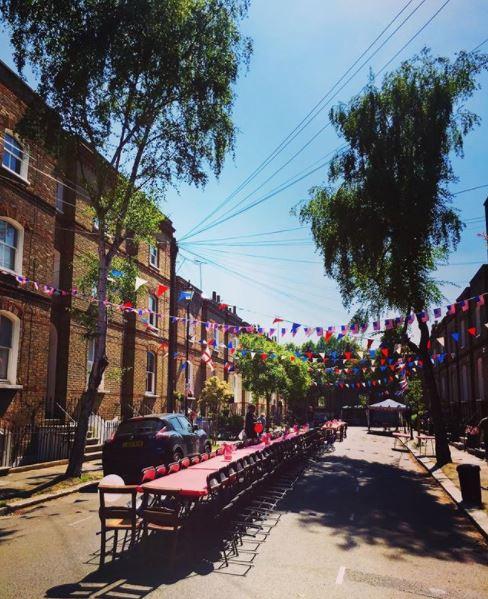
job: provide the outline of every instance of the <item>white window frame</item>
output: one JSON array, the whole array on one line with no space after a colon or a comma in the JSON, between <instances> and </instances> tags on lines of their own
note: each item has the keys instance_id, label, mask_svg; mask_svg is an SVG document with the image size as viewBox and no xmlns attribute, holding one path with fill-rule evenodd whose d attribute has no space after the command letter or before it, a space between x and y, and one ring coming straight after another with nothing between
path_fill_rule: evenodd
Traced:
<instances>
[{"instance_id":1,"label":"white window frame","mask_svg":"<svg viewBox=\"0 0 488 599\"><path fill-rule=\"evenodd\" d=\"M150 396L156 396L157 369L157 355L155 351L148 350L146 353L146 388L145 395ZM148 359L150 353L153 357L154 361L154 370L152 371L149 370ZM151 379L151 384L148 383Z\"/></svg>"},{"instance_id":2,"label":"white window frame","mask_svg":"<svg viewBox=\"0 0 488 599\"><path fill-rule=\"evenodd\" d=\"M17 245L15 255L15 262L13 270L4 266L0 266L0 270L13 274L18 275L22 275L23 259L24 232L24 228L16 221L8 217L1 215L0 220L7 223L17 230Z\"/></svg>"},{"instance_id":3,"label":"white window frame","mask_svg":"<svg viewBox=\"0 0 488 599\"><path fill-rule=\"evenodd\" d=\"M11 321L12 325L12 331L11 346L9 349L7 372L7 379L0 379L0 387L17 387L17 377L18 361L20 338L20 320L14 313L0 309L0 316L1 316Z\"/></svg>"},{"instance_id":4,"label":"white window frame","mask_svg":"<svg viewBox=\"0 0 488 599\"><path fill-rule=\"evenodd\" d=\"M89 377L93 364L93 357L89 356L92 352L94 356L94 352L95 338L93 337L89 337L87 343L87 347L86 364L87 368L86 373L86 386L88 386ZM105 371L104 371L101 382L97 390L99 392L105 392Z\"/></svg>"},{"instance_id":5,"label":"white window frame","mask_svg":"<svg viewBox=\"0 0 488 599\"><path fill-rule=\"evenodd\" d=\"M64 184L57 180L56 185L56 194L55 207L57 212L62 214L63 212L64 214Z\"/></svg>"},{"instance_id":6,"label":"white window frame","mask_svg":"<svg viewBox=\"0 0 488 599\"><path fill-rule=\"evenodd\" d=\"M28 176L29 155L24 145L16 134L13 131L5 129L4 132L3 145L2 160L1 164L4 169L23 180L23 181L28 182L27 174ZM13 153L6 148L6 144L10 142L6 138L7 135L11 138L19 145L22 156L21 158L15 157L18 160L20 160L20 173L12 169L4 163L4 157L7 152L10 156Z\"/></svg>"},{"instance_id":7,"label":"white window frame","mask_svg":"<svg viewBox=\"0 0 488 599\"><path fill-rule=\"evenodd\" d=\"M159 270L159 247L156 245L150 244L148 245L149 249L149 265L154 268L158 270Z\"/></svg>"},{"instance_id":8,"label":"white window frame","mask_svg":"<svg viewBox=\"0 0 488 599\"><path fill-rule=\"evenodd\" d=\"M190 358L187 363L188 373L188 389L192 394L194 397L194 367L193 363Z\"/></svg>"},{"instance_id":9,"label":"white window frame","mask_svg":"<svg viewBox=\"0 0 488 599\"><path fill-rule=\"evenodd\" d=\"M151 328L157 331L159 330L158 325L158 313L159 307L158 309L159 303L158 298L153 294L148 294L148 307L149 311L148 318L148 322Z\"/></svg>"}]
</instances>

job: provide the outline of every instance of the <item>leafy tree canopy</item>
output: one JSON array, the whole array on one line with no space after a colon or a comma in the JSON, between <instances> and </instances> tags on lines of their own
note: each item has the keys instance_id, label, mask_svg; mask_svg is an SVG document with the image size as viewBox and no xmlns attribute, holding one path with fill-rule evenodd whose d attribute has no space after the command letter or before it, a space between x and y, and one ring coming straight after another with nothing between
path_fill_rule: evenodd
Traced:
<instances>
[{"instance_id":1,"label":"leafy tree canopy","mask_svg":"<svg viewBox=\"0 0 488 599\"><path fill-rule=\"evenodd\" d=\"M300 212L302 221L310 223L315 241L322 254L326 273L338 281L343 301L347 307L355 301L375 314L389 309L421 311L441 298L438 283L432 273L459 241L462 227L457 211L450 207L451 193L448 186L455 180L450 158L451 152L462 154L464 137L480 120L463 105L477 88L476 77L486 65L486 57L461 51L453 62L445 58L434 58L427 49L419 55L404 63L395 71L386 75L380 88L372 79L364 93L330 111L330 118L337 131L347 142L347 148L336 155L331 163L328 185L313 188L311 201Z\"/></svg>"},{"instance_id":2,"label":"leafy tree canopy","mask_svg":"<svg viewBox=\"0 0 488 599\"><path fill-rule=\"evenodd\" d=\"M206 380L201 392L199 402L200 406L204 411L208 410L213 415L219 414L222 408L232 394L231 388L227 382L215 376L212 376Z\"/></svg>"}]
</instances>

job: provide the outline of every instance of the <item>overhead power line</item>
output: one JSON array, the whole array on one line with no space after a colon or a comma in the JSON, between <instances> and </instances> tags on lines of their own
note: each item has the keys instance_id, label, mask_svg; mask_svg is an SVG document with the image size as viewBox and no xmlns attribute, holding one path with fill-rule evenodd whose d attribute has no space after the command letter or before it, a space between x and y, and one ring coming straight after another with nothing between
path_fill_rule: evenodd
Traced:
<instances>
[{"instance_id":1,"label":"overhead power line","mask_svg":"<svg viewBox=\"0 0 488 599\"><path fill-rule=\"evenodd\" d=\"M208 224L203 229L201 226L211 215L207 216L200 224L193 228L190 232L183 236L183 240L193 237L204 231L219 225L231 219L261 203L262 202L254 202L247 206L230 214L230 211L235 209L246 199L261 188L261 185L234 206L234 208L227 210L224 214L229 214L227 217L222 217ZM431 23L451 0L446 0L440 7L424 24L400 49L390 60L385 63L377 73L378 76L415 38ZM368 61L373 57L408 19L426 0L423 0L392 33L375 51L369 58ZM329 104L364 65L362 65L336 92L328 101ZM317 135L307 142L292 158L296 157ZM228 197L217 208L212 211L212 215L226 203L228 202ZM318 110L317 114L323 110L326 104ZM290 159L286 164L279 168L277 172L292 160ZM364 90L368 86L363 86L360 92ZM322 129L328 126L329 121ZM265 181L267 182L275 173ZM195 231L198 226L200 228Z\"/></svg>"},{"instance_id":2,"label":"overhead power line","mask_svg":"<svg viewBox=\"0 0 488 599\"><path fill-rule=\"evenodd\" d=\"M277 156L309 125L324 108L323 104L326 99L379 40L408 7L412 4L413 0L409 0L380 33L327 92L321 98L296 126L252 173L228 196L203 219L193 227L184 237L190 236L196 229L200 227L221 209L225 205L230 201L243 189ZM427 0L422 0L390 35L383 42L367 60L371 60L377 53ZM359 69L354 72L353 77L364 65L362 64ZM346 83L350 82L350 77Z\"/></svg>"}]
</instances>

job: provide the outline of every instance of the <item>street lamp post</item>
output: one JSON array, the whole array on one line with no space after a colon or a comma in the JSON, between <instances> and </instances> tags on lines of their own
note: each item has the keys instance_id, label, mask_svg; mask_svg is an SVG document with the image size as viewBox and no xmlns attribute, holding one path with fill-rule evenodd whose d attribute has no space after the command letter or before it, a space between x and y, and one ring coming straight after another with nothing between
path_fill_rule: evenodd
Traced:
<instances>
[{"instance_id":1,"label":"street lamp post","mask_svg":"<svg viewBox=\"0 0 488 599\"><path fill-rule=\"evenodd\" d=\"M186 310L186 353L185 376L185 382L184 405L184 412L185 416L188 416L188 403L189 381L189 343L190 321L190 306L191 300L188 300Z\"/></svg>"}]
</instances>

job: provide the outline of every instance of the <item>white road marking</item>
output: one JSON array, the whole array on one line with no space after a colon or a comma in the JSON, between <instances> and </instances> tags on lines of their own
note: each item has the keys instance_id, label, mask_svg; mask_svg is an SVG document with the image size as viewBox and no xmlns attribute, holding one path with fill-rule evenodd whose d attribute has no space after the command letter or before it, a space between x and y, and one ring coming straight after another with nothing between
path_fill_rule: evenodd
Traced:
<instances>
[{"instance_id":1,"label":"white road marking","mask_svg":"<svg viewBox=\"0 0 488 599\"><path fill-rule=\"evenodd\" d=\"M437 588L432 588L434 587L430 588L429 589L430 592L441 596L446 594L447 593L445 590Z\"/></svg>"},{"instance_id":2,"label":"white road marking","mask_svg":"<svg viewBox=\"0 0 488 599\"><path fill-rule=\"evenodd\" d=\"M336 584L338 585L342 585L346 569L343 565L339 569L336 579Z\"/></svg>"},{"instance_id":3,"label":"white road marking","mask_svg":"<svg viewBox=\"0 0 488 599\"><path fill-rule=\"evenodd\" d=\"M69 526L74 526L89 519L93 517L92 515L91 515L84 518L69 524Z\"/></svg>"}]
</instances>

